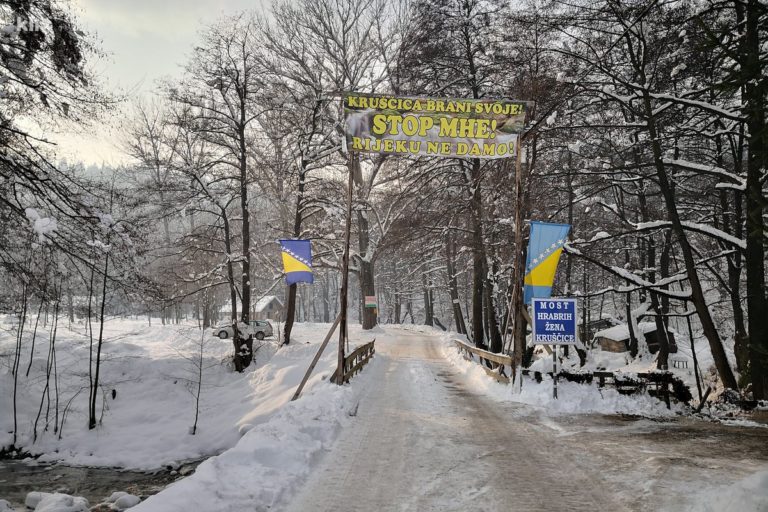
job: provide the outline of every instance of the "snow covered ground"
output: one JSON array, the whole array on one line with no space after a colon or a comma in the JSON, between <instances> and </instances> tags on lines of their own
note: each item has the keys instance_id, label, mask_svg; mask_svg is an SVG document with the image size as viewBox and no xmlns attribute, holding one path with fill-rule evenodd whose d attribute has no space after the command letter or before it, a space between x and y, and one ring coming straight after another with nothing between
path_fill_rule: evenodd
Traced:
<instances>
[{"instance_id":1,"label":"snow covered ground","mask_svg":"<svg viewBox=\"0 0 768 512\"><path fill-rule=\"evenodd\" d=\"M80 325L70 330L59 325L56 344L60 418L68 405L61 437L52 431L55 415L53 402L48 416L50 427L45 431L45 404L38 428L38 439L33 443L33 429L45 382L45 370L48 347L48 329L39 328L29 377L25 376L29 355L27 341L22 357L17 401L19 409L19 435L17 447L39 456L38 462L60 461L68 464L150 470L216 454L234 445L246 431L263 422L289 399L315 351L314 345L322 341L329 324L298 324L294 331L294 343L278 352L275 338L264 340L255 355L255 363L242 374L234 373L230 366L232 341L206 336L200 415L196 435L189 435L194 419L195 357L200 341L200 331L193 325L148 325L146 320L114 319L105 322L101 377L103 396L99 396L97 412L104 406L101 425L93 432L87 429L88 375L88 338ZM8 317L0 318L0 411L0 447L12 442L12 380L10 369L15 340ZM329 368L319 367L307 389L328 375Z\"/></svg>"},{"instance_id":2,"label":"snow covered ground","mask_svg":"<svg viewBox=\"0 0 768 512\"><path fill-rule=\"evenodd\" d=\"M113 320L105 325L108 336L104 374L107 390L118 389L114 401L108 391L103 424L95 433L87 431L84 398L67 420L61 441L48 432L33 445L25 428L22 446L43 454L41 459L73 463L152 468L218 453L199 465L195 473L130 509L138 512L204 510L338 510L349 496L373 510L496 510L496 505L512 510L534 510L550 502L550 493L531 492L543 481L555 481L570 510L593 510L607 507L618 510L717 510L768 511L768 459L766 430L688 420L649 396L628 397L590 386L560 383L560 400L551 399L551 383L525 382L521 395L489 378L477 365L464 360L450 341L456 335L418 326L383 327L364 333L352 324L353 344L377 338L377 357L349 386L338 387L327 382L335 366L335 343L331 343L299 400L288 402L329 326L322 324L297 324L294 344L280 349L268 342L256 353L257 364L240 376L227 367L231 345L210 339L199 433L193 437L188 430L193 419L192 398L184 382L195 341L189 326L147 326L143 321ZM87 339L75 331L60 332L61 364L68 368L67 375L79 375ZM32 374L44 361L36 361L20 397L39 400L41 381ZM60 382L61 396L74 393L88 374ZM0 351L7 351L13 340L6 330L0 336ZM26 426L39 404L23 409ZM627 419L615 413L641 414L654 419ZM65 503L67 496L48 497L50 503Z\"/></svg>"}]
</instances>

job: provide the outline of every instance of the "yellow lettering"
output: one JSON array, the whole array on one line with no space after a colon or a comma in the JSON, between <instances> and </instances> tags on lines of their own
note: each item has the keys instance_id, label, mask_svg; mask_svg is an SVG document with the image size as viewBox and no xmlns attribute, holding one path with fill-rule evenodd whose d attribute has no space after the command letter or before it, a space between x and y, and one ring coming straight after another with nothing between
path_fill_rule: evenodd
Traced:
<instances>
[{"instance_id":1,"label":"yellow lettering","mask_svg":"<svg viewBox=\"0 0 768 512\"><path fill-rule=\"evenodd\" d=\"M401 123L403 119L402 116L396 115L389 115L388 118L391 125L389 132L390 135L398 135L399 133Z\"/></svg>"},{"instance_id":2,"label":"yellow lettering","mask_svg":"<svg viewBox=\"0 0 768 512\"><path fill-rule=\"evenodd\" d=\"M459 120L459 130L458 128L459 137L466 138L470 138L474 137L474 120L463 118Z\"/></svg>"},{"instance_id":3,"label":"yellow lettering","mask_svg":"<svg viewBox=\"0 0 768 512\"><path fill-rule=\"evenodd\" d=\"M402 129L402 133L410 137L415 135L420 132L419 120L416 116L408 115L403 118Z\"/></svg>"},{"instance_id":4,"label":"yellow lettering","mask_svg":"<svg viewBox=\"0 0 768 512\"><path fill-rule=\"evenodd\" d=\"M387 128L387 116L382 114L378 114L373 116L373 125L371 131L377 135L381 135L385 133Z\"/></svg>"},{"instance_id":5,"label":"yellow lettering","mask_svg":"<svg viewBox=\"0 0 768 512\"><path fill-rule=\"evenodd\" d=\"M458 130L458 118L447 118L443 117L440 118L439 137L445 137L456 138Z\"/></svg>"},{"instance_id":6,"label":"yellow lettering","mask_svg":"<svg viewBox=\"0 0 768 512\"><path fill-rule=\"evenodd\" d=\"M430 129L434 127L434 119L428 116L420 116L420 122L419 135L422 137L426 136L426 134Z\"/></svg>"},{"instance_id":7,"label":"yellow lettering","mask_svg":"<svg viewBox=\"0 0 768 512\"><path fill-rule=\"evenodd\" d=\"M490 138L491 136L490 127L491 121L486 119L480 119L475 121L476 128L475 133L476 138Z\"/></svg>"}]
</instances>

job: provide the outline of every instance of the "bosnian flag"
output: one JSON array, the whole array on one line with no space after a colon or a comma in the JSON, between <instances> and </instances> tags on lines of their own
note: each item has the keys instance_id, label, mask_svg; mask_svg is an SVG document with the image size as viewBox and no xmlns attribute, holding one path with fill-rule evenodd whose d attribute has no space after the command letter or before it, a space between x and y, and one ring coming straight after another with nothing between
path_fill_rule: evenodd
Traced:
<instances>
[{"instance_id":1,"label":"bosnian flag","mask_svg":"<svg viewBox=\"0 0 768 512\"><path fill-rule=\"evenodd\" d=\"M571 226L567 224L548 223L532 221L524 281L524 304L530 304L532 298L550 298L558 263Z\"/></svg>"},{"instance_id":2,"label":"bosnian flag","mask_svg":"<svg viewBox=\"0 0 768 512\"><path fill-rule=\"evenodd\" d=\"M290 285L301 282L313 283L314 279L311 267L312 254L311 256L311 244L310 240L279 240L281 245L283 266L286 277L286 284Z\"/></svg>"}]
</instances>

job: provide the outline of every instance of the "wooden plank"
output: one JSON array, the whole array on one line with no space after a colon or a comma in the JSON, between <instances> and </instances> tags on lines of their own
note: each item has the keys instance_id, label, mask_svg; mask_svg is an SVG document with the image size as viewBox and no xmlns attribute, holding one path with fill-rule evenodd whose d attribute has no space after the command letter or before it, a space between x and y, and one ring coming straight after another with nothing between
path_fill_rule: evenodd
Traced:
<instances>
[{"instance_id":1,"label":"wooden plank","mask_svg":"<svg viewBox=\"0 0 768 512\"><path fill-rule=\"evenodd\" d=\"M348 383L350 379L364 367L373 356L375 352L375 338L374 340L357 348L346 357L344 361L344 369L343 382Z\"/></svg>"},{"instance_id":2,"label":"wooden plank","mask_svg":"<svg viewBox=\"0 0 768 512\"><path fill-rule=\"evenodd\" d=\"M479 349L459 340L454 340L457 345L458 346L484 359L506 366L512 366L512 356L494 353Z\"/></svg>"},{"instance_id":3,"label":"wooden plank","mask_svg":"<svg viewBox=\"0 0 768 512\"><path fill-rule=\"evenodd\" d=\"M302 390L320 358L338 324L340 323L341 315L338 315L332 326L326 336L311 363L302 380L294 394L291 401L297 400L300 395Z\"/></svg>"},{"instance_id":4,"label":"wooden plank","mask_svg":"<svg viewBox=\"0 0 768 512\"><path fill-rule=\"evenodd\" d=\"M501 383L506 384L510 384L510 379L500 374L495 371L490 369L483 365L480 366L488 375L496 380Z\"/></svg>"},{"instance_id":5,"label":"wooden plank","mask_svg":"<svg viewBox=\"0 0 768 512\"><path fill-rule=\"evenodd\" d=\"M375 341L374 339L373 341L361 346L357 348L353 351L347 357L347 359L353 359L362 353L371 350Z\"/></svg>"}]
</instances>

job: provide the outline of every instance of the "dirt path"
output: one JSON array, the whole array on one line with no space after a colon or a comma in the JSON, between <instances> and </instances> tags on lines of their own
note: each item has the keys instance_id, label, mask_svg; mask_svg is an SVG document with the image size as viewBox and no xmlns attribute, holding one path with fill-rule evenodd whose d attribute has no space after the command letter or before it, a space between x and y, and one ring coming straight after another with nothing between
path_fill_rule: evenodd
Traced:
<instances>
[{"instance_id":1,"label":"dirt path","mask_svg":"<svg viewBox=\"0 0 768 512\"><path fill-rule=\"evenodd\" d=\"M746 429L746 437L729 435L727 427L697 422L659 422L600 416L549 417L529 406L503 404L472 394L452 366L442 358L434 338L405 331L396 341L377 344L378 364L373 367L373 383L361 398L356 421L342 432L332 451L326 455L301 491L286 509L291 512L410 511L515 511L686 510L689 495L703 479L725 477L735 479L768 463L768 429Z\"/></svg>"}]
</instances>

